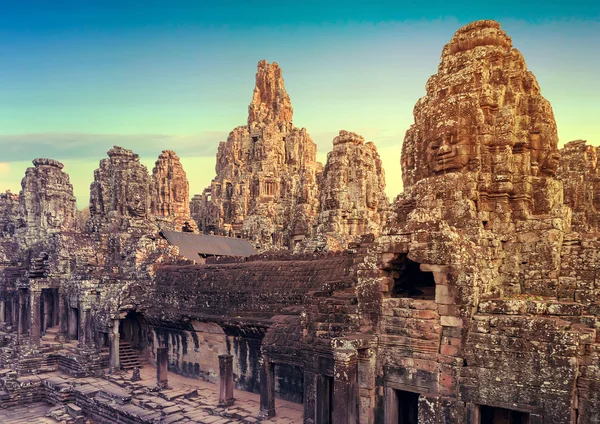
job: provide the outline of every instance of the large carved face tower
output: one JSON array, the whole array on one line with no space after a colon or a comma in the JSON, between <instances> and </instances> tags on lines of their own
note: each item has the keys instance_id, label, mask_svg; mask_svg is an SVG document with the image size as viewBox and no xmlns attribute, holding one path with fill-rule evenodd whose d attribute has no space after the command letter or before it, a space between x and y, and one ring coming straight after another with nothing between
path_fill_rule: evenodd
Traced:
<instances>
[{"instance_id":1,"label":"large carved face tower","mask_svg":"<svg viewBox=\"0 0 600 424\"><path fill-rule=\"evenodd\" d=\"M501 210L523 217L547 207L547 202L535 202L535 186L544 185L544 180L554 176L558 167L557 131L552 109L548 101L542 97L535 77L527 68L522 54L512 46L512 41L495 21L485 20L471 23L459 29L443 50L438 72L430 78L426 86L427 95L420 99L414 109L415 122L406 133L402 153L402 169L404 186L407 190L420 180L449 173L475 173L479 195L478 210L491 212Z\"/></svg>"}]
</instances>

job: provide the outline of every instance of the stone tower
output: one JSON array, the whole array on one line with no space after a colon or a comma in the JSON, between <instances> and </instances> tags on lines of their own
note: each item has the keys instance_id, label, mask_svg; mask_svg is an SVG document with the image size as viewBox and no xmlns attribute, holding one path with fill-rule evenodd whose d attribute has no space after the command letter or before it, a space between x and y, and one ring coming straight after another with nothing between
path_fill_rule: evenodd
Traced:
<instances>
[{"instance_id":1,"label":"stone tower","mask_svg":"<svg viewBox=\"0 0 600 424\"><path fill-rule=\"evenodd\" d=\"M19 196L19 204L18 211L21 222L19 231L25 232L25 239L29 242L34 242L40 240L53 233L73 229L75 225L76 201L68 174L62 171L64 166L61 162L51 159L43 159L39 158L33 160L34 166L27 169L21 184L22 189Z\"/></svg>"},{"instance_id":2,"label":"stone tower","mask_svg":"<svg viewBox=\"0 0 600 424\"><path fill-rule=\"evenodd\" d=\"M191 217L190 212L189 185L187 177L179 158L175 152L171 150L165 150L159 156L152 173L153 182L152 201L152 212L157 220L162 221L167 225L180 232L184 226L190 230L196 230L195 223Z\"/></svg>"},{"instance_id":3,"label":"stone tower","mask_svg":"<svg viewBox=\"0 0 600 424\"><path fill-rule=\"evenodd\" d=\"M281 71L277 63L270 64L264 60L259 62L253 98L249 106L248 125L234 128L226 141L219 144L217 156L216 175L211 184L210 191L204 194L199 218L201 229L206 233L245 237L252 241L261 249L289 247L309 234L316 214L318 201L316 176L318 167L316 160L316 146L305 130L294 127L292 123L293 112L288 94L285 89Z\"/></svg>"},{"instance_id":4,"label":"stone tower","mask_svg":"<svg viewBox=\"0 0 600 424\"><path fill-rule=\"evenodd\" d=\"M130 150L115 146L107 152L109 157L100 161L100 167L94 171L94 181L90 187L90 218L88 222L90 229L97 230L102 226L110 224L116 229L124 229L133 224L147 222L151 214L151 201L152 183L146 167L140 162L139 157Z\"/></svg>"},{"instance_id":5,"label":"stone tower","mask_svg":"<svg viewBox=\"0 0 600 424\"><path fill-rule=\"evenodd\" d=\"M372 142L365 143L364 138L355 133L342 130L333 141L333 150L328 153L327 162L319 179L320 206L316 234L323 235L333 238L339 243L340 248L346 248L349 241L358 241L363 234L380 235L389 203L385 193L385 176L381 160L375 146Z\"/></svg>"}]
</instances>

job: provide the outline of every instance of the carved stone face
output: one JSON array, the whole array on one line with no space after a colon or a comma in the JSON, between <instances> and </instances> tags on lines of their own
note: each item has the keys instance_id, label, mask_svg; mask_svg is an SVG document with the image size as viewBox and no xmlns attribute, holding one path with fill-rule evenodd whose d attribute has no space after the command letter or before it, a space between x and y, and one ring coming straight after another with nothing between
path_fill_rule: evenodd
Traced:
<instances>
[{"instance_id":1,"label":"carved stone face","mask_svg":"<svg viewBox=\"0 0 600 424\"><path fill-rule=\"evenodd\" d=\"M470 159L473 155L473 147L469 142L468 136L455 137L450 135L446 135L431 142L428 147L427 158L430 168L436 174L441 172L456 171L466 167Z\"/></svg>"},{"instance_id":2,"label":"carved stone face","mask_svg":"<svg viewBox=\"0 0 600 424\"><path fill-rule=\"evenodd\" d=\"M185 197L183 191L184 191L179 185L175 185L173 189L173 200L176 202L180 202L184 201Z\"/></svg>"},{"instance_id":3,"label":"carved stone face","mask_svg":"<svg viewBox=\"0 0 600 424\"><path fill-rule=\"evenodd\" d=\"M560 159L560 154L556 149L551 151L545 151L544 158L540 168L541 173L548 176L554 176L558 170Z\"/></svg>"},{"instance_id":4,"label":"carved stone face","mask_svg":"<svg viewBox=\"0 0 600 424\"><path fill-rule=\"evenodd\" d=\"M140 217L144 217L145 215L145 206L141 196L140 196L136 194L133 197L130 201L128 205L128 209L131 216Z\"/></svg>"},{"instance_id":5,"label":"carved stone face","mask_svg":"<svg viewBox=\"0 0 600 424\"><path fill-rule=\"evenodd\" d=\"M560 155L557 149L553 149L546 143L542 139L540 134L535 133L531 135L530 145L531 149L531 166L534 168L538 168L540 173L549 176L555 175L559 165Z\"/></svg>"}]
</instances>

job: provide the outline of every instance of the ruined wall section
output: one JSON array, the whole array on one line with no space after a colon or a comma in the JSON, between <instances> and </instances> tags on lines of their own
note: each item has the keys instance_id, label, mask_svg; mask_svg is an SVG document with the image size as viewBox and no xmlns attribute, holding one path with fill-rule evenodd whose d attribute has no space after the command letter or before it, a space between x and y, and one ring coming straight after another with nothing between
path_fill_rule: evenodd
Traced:
<instances>
[{"instance_id":1,"label":"ruined wall section","mask_svg":"<svg viewBox=\"0 0 600 424\"><path fill-rule=\"evenodd\" d=\"M316 159L316 146L304 128L298 129L292 125L292 108L283 84L281 70L277 64L261 61L258 65L255 91L249 109L248 125L236 128L229 135L227 141L219 144L216 168L217 175L211 184L209 196L206 192L201 201L201 213L195 216L203 232L221 235L242 236L249 239L262 250L287 247L292 239L300 239L309 234L318 206L316 174L318 170Z\"/></svg>"},{"instance_id":2,"label":"ruined wall section","mask_svg":"<svg viewBox=\"0 0 600 424\"><path fill-rule=\"evenodd\" d=\"M319 178L319 213L312 237L316 241L310 241L308 246L323 244L332 249L337 245L339 250L346 248L350 242L358 242L363 234L381 235L389 203L385 191L385 176L380 157L372 141L365 144L363 136L343 130L333 139L333 149L328 155L326 164ZM333 239L324 242L321 238Z\"/></svg>"}]
</instances>

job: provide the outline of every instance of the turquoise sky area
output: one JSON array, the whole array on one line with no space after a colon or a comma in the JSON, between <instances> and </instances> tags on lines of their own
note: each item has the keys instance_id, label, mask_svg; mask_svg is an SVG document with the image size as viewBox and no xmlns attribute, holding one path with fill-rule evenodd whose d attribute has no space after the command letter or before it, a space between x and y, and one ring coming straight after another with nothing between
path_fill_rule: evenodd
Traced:
<instances>
[{"instance_id":1,"label":"turquoise sky area","mask_svg":"<svg viewBox=\"0 0 600 424\"><path fill-rule=\"evenodd\" d=\"M0 17L0 190L19 191L21 178L34 157L50 157L64 162L75 189L79 208L87 206L94 169L114 144L136 151L150 170L160 151L173 148L179 155L189 178L191 194L202 192L214 176L215 155L219 141L223 141L234 127L245 124L253 89L257 62L262 59L279 62L295 113L294 125L306 128L318 146L319 159L323 162L339 129L357 132L376 144L385 164L388 196L393 197L401 191L400 152L404 134L412 122L412 110L417 100L425 94L425 82L437 69L442 49L460 26L477 19L496 19L506 30L536 76L544 95L553 105L561 144L579 138L600 146L600 2L592 1L417 2L285 1L238 2L98 0L3 1Z\"/></svg>"}]
</instances>

